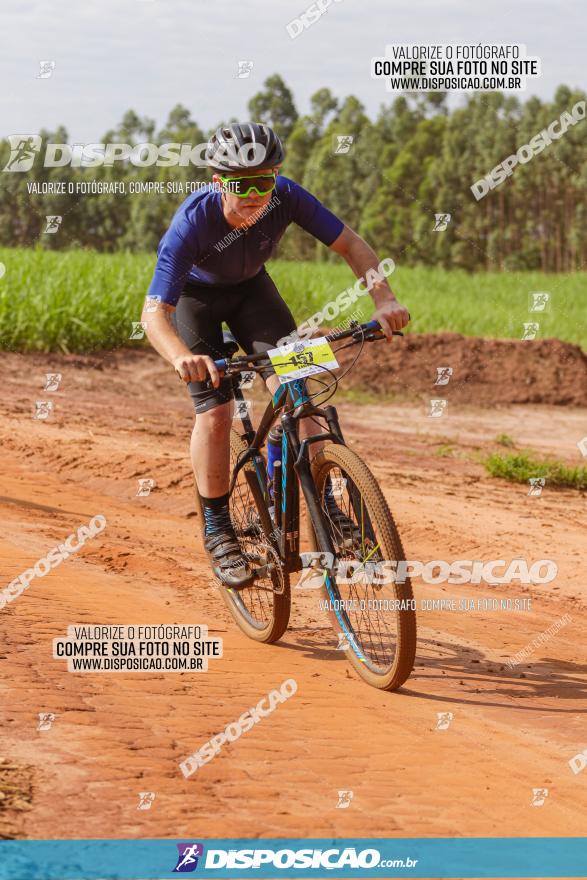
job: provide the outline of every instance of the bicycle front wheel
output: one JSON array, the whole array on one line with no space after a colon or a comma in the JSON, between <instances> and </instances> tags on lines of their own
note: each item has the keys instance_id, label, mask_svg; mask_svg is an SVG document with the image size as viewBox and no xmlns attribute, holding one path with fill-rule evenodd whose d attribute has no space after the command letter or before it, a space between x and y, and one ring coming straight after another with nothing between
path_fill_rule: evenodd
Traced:
<instances>
[{"instance_id":1,"label":"bicycle front wheel","mask_svg":"<svg viewBox=\"0 0 587 880\"><path fill-rule=\"evenodd\" d=\"M330 540L335 549L335 558L331 569L324 574L323 595L341 646L362 678L371 685L384 690L396 690L405 682L413 669L416 649L416 624L415 603L409 578L395 578L395 564L405 560L401 539L385 498L376 480L364 462L351 450L341 444L327 444L312 460L312 472ZM314 538L318 551L326 551L325 542L318 540L315 533Z\"/></svg>"}]
</instances>

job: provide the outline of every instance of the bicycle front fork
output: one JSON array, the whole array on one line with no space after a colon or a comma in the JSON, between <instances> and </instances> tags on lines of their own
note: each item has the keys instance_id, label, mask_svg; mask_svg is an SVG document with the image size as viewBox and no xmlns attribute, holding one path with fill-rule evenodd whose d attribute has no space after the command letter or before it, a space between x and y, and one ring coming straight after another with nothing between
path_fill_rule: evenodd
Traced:
<instances>
[{"instance_id":1,"label":"bicycle front fork","mask_svg":"<svg viewBox=\"0 0 587 880\"><path fill-rule=\"evenodd\" d=\"M326 417L329 430L309 436L300 441L297 430L296 420L290 415L283 415L282 420L285 440L284 446L289 448L289 465L283 471L285 493L282 497L282 506L286 514L286 526L284 533L287 540L288 534L287 526L291 527L292 540L288 541L286 558L290 571L301 570L302 566L299 551L299 489L295 484L299 481L313 529L320 549L334 555L335 550L311 471L309 447L312 442L329 440L335 443L345 444L335 406L328 406L317 410L314 414ZM292 512L294 516L287 517L288 510ZM291 495L287 496L288 484Z\"/></svg>"}]
</instances>

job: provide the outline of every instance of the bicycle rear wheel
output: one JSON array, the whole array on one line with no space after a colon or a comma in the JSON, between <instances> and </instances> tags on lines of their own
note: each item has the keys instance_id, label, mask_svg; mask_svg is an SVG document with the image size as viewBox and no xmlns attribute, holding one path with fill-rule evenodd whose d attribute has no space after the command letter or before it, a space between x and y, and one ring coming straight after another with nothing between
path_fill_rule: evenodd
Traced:
<instances>
[{"instance_id":1,"label":"bicycle rear wheel","mask_svg":"<svg viewBox=\"0 0 587 880\"><path fill-rule=\"evenodd\" d=\"M415 604L409 579L396 583L382 564L386 561L403 561L405 557L400 537L387 503L376 480L364 462L352 451L340 444L327 444L312 460L312 472L330 538L336 550L335 561L330 572L325 573L323 591L334 627L350 661L363 679L371 685L384 690L396 690L407 680L413 668L416 649L416 625ZM329 476L337 506L353 525L341 525L331 518L325 499ZM314 535L317 550L326 551Z\"/></svg>"},{"instance_id":2,"label":"bicycle rear wheel","mask_svg":"<svg viewBox=\"0 0 587 880\"><path fill-rule=\"evenodd\" d=\"M231 517L239 544L251 567L263 571L250 586L239 589L229 588L216 579L223 598L236 623L245 634L256 641L271 643L277 641L283 634L289 622L291 600L289 576L281 562L272 537L272 523L253 462L248 462L240 471L229 501ZM231 473L248 445L236 431L232 430L230 439L231 461ZM203 527L203 518L199 496L196 490L200 518Z\"/></svg>"}]
</instances>

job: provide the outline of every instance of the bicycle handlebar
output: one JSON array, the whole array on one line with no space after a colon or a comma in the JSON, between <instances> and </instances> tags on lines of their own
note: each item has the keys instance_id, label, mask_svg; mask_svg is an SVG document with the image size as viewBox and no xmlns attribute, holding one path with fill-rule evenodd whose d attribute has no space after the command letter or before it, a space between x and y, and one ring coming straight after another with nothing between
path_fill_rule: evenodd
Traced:
<instances>
[{"instance_id":1,"label":"bicycle handlebar","mask_svg":"<svg viewBox=\"0 0 587 880\"><path fill-rule=\"evenodd\" d=\"M385 339L380 323L375 319L364 324L357 324L346 330L328 336L329 341L334 342L347 338L352 337L358 342L363 341L371 342ZM264 352L251 355L247 355L234 358L224 358L213 361L219 372L225 374L231 366L235 368L234 372L240 371L247 368L247 364L253 364L261 360L268 360L267 354ZM399 331L393 331L393 335L403 337L403 333ZM248 369L255 369L253 366Z\"/></svg>"}]
</instances>

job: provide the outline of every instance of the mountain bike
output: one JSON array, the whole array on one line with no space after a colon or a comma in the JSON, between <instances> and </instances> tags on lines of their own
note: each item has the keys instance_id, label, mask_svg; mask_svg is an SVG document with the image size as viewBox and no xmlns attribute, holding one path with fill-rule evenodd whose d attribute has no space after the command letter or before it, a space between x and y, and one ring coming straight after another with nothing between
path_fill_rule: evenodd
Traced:
<instances>
[{"instance_id":1,"label":"mountain bike","mask_svg":"<svg viewBox=\"0 0 587 880\"><path fill-rule=\"evenodd\" d=\"M276 642L287 630L291 606L290 574L308 571L321 592L321 609L326 611L342 647L361 678L374 687L390 691L401 687L412 671L416 648L416 614L410 579L390 576L389 566L406 560L399 533L380 486L363 460L346 446L335 406L327 405L344 375L354 366L365 344L385 339L377 320L362 324L353 321L349 328L325 337L331 345L345 342L332 352L359 345L357 356L339 377L329 367L309 377L284 380L270 401L255 431L241 386L243 374L258 372L270 363L267 353L235 357L238 346L226 333L225 357L214 362L221 374L232 377L234 397L243 430L231 430L230 512L237 538L254 576L250 585L236 589L220 584L221 593L237 625L252 639L266 643ZM307 508L311 552L300 553L300 488ZM300 419L310 419L319 430L300 440ZM322 449L310 457L310 444L323 441ZM294 353L287 362L294 363L309 356ZM201 504L196 490L200 520L203 524ZM332 380L329 385L323 380L326 373ZM318 407L314 399L326 396ZM310 391L318 382L318 392Z\"/></svg>"}]
</instances>

